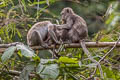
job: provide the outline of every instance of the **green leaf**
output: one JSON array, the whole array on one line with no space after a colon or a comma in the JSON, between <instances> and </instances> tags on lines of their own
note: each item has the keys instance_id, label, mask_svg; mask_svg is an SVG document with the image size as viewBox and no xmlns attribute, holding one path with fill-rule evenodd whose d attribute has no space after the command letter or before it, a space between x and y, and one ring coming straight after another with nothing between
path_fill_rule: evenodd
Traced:
<instances>
[{"instance_id":1,"label":"green leaf","mask_svg":"<svg viewBox=\"0 0 120 80\"><path fill-rule=\"evenodd\" d=\"M58 61L60 64L60 62L65 63L72 63L70 64L74 63L78 63L77 58L72 58L64 57L60 57Z\"/></svg>"},{"instance_id":2,"label":"green leaf","mask_svg":"<svg viewBox=\"0 0 120 80\"><path fill-rule=\"evenodd\" d=\"M12 47L7 48L3 54L1 58L2 61L5 62L9 59L11 58L11 57L14 53L16 49L16 47L14 46L10 46Z\"/></svg>"},{"instance_id":3,"label":"green leaf","mask_svg":"<svg viewBox=\"0 0 120 80\"><path fill-rule=\"evenodd\" d=\"M20 79L18 80L29 80L29 74L33 71L35 66L33 65L26 65L26 68L25 66L20 75Z\"/></svg>"},{"instance_id":4,"label":"green leaf","mask_svg":"<svg viewBox=\"0 0 120 80\"><path fill-rule=\"evenodd\" d=\"M36 1L31 4L30 2L29 6L33 6L37 4L45 4L46 2L47 1L42 1L36 2Z\"/></svg>"},{"instance_id":5,"label":"green leaf","mask_svg":"<svg viewBox=\"0 0 120 80\"><path fill-rule=\"evenodd\" d=\"M19 37L21 38L22 36L18 29L16 29L16 31Z\"/></svg>"},{"instance_id":6,"label":"green leaf","mask_svg":"<svg viewBox=\"0 0 120 80\"><path fill-rule=\"evenodd\" d=\"M46 79L50 79L55 80L59 74L59 68L57 64L46 64L46 65L42 63L45 63L49 61L50 60L41 59L41 62L36 69L37 74L39 74L41 78Z\"/></svg>"},{"instance_id":7,"label":"green leaf","mask_svg":"<svg viewBox=\"0 0 120 80\"><path fill-rule=\"evenodd\" d=\"M112 70L111 69L111 68L103 66L102 65L105 76L105 78L108 79L116 80L115 77L115 76Z\"/></svg>"},{"instance_id":8,"label":"green leaf","mask_svg":"<svg viewBox=\"0 0 120 80\"><path fill-rule=\"evenodd\" d=\"M25 11L27 10L26 7L25 0L23 0L21 1Z\"/></svg>"},{"instance_id":9,"label":"green leaf","mask_svg":"<svg viewBox=\"0 0 120 80\"><path fill-rule=\"evenodd\" d=\"M22 55L24 55L26 57L31 57L29 58L33 57L37 56L36 55L32 49L22 44L23 45L16 45L17 50L20 50Z\"/></svg>"},{"instance_id":10,"label":"green leaf","mask_svg":"<svg viewBox=\"0 0 120 80\"><path fill-rule=\"evenodd\" d=\"M39 61L40 63L40 57L36 55L36 57L35 55L32 59L37 62Z\"/></svg>"}]
</instances>

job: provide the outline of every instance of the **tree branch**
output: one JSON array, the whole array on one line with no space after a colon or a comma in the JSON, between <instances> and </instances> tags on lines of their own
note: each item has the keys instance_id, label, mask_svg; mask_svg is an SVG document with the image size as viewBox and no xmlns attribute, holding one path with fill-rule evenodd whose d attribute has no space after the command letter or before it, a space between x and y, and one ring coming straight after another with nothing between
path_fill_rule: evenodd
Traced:
<instances>
[{"instance_id":1,"label":"tree branch","mask_svg":"<svg viewBox=\"0 0 120 80\"><path fill-rule=\"evenodd\" d=\"M10 70L8 71L4 70L4 72L6 72L10 74L11 75L19 76L21 73L21 72L14 70ZM32 78L36 77L35 76L35 74L30 74L29 76Z\"/></svg>"},{"instance_id":2,"label":"tree branch","mask_svg":"<svg viewBox=\"0 0 120 80\"><path fill-rule=\"evenodd\" d=\"M87 48L94 48L107 47L111 47L115 45L116 43L116 47L120 47L120 42L117 42L117 45L116 42L97 42L99 43L93 42L85 42ZM4 44L0 44L0 53L4 52L5 49L11 46L15 46L16 44L20 44L20 42L14 42L16 43ZM78 43L73 43L69 44L65 44L65 48L79 48L82 46ZM45 49L45 48L40 47L42 46L32 46L31 48L34 50L45 50ZM47 48L46 49L51 49L55 48L54 47L54 45L52 45ZM55 47L57 48L60 46L58 45Z\"/></svg>"}]
</instances>

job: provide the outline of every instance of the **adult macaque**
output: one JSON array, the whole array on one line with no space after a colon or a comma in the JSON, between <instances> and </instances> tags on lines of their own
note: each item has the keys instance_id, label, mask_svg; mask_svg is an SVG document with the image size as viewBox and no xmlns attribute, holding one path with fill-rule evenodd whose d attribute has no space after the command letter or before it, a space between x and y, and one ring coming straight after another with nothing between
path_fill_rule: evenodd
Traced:
<instances>
[{"instance_id":1,"label":"adult macaque","mask_svg":"<svg viewBox=\"0 0 120 80\"><path fill-rule=\"evenodd\" d=\"M69 44L70 43L73 43L80 42L81 46L83 50L89 58L90 60L96 63L98 63L98 66L100 70L100 73L102 73L101 67L99 63L94 59L92 58L90 53L86 47L84 39L85 40L87 38L88 34L88 30L85 20L81 17L74 13L74 12L71 8L67 7L68 8L64 8L61 12L61 15L63 23L64 24L60 26L62 27L57 27L59 28L63 31L62 34L63 39L64 37L68 36L67 40Z\"/></svg>"},{"instance_id":2,"label":"adult macaque","mask_svg":"<svg viewBox=\"0 0 120 80\"><path fill-rule=\"evenodd\" d=\"M55 27L54 26L56 25L54 25L49 21L41 21L43 22L39 22L33 25L31 29L28 31L27 38L27 44L30 46L34 46L39 45L43 47L48 47L48 43L45 43L45 42L48 38L49 36L55 43L59 44L59 42L54 32L54 31L48 29ZM51 32L48 32L49 31Z\"/></svg>"},{"instance_id":3,"label":"adult macaque","mask_svg":"<svg viewBox=\"0 0 120 80\"><path fill-rule=\"evenodd\" d=\"M88 35L88 30L85 20L81 17L74 13L74 12L71 8L67 7L68 8L64 8L61 12L61 18L63 22L63 26L62 24L61 27L57 27L63 31L62 33L63 42L65 42L67 41L67 43L76 43L80 42L81 43L81 47L82 47L84 52L88 55L89 55L89 53L85 45L84 40ZM64 41L63 39L66 38L66 40Z\"/></svg>"},{"instance_id":4,"label":"adult macaque","mask_svg":"<svg viewBox=\"0 0 120 80\"><path fill-rule=\"evenodd\" d=\"M63 25L60 27L58 27L62 30L63 28L63 37L66 33L67 35L66 36L70 37L68 39L70 43L75 43L80 41L81 40L85 39L88 35L88 30L85 20L81 17L74 13L72 9L68 7L66 8L64 8L61 12L62 22L63 20Z\"/></svg>"}]
</instances>

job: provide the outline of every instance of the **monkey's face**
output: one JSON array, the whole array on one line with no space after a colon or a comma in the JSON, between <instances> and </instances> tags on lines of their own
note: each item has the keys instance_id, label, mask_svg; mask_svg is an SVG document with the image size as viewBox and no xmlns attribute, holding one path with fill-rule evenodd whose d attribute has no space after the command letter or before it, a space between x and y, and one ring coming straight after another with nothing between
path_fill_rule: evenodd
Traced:
<instances>
[{"instance_id":1,"label":"monkey's face","mask_svg":"<svg viewBox=\"0 0 120 80\"><path fill-rule=\"evenodd\" d=\"M64 8L61 12L61 20L63 24L65 24L67 20L67 19L70 15L74 13L72 9L68 7L66 8Z\"/></svg>"},{"instance_id":2,"label":"monkey's face","mask_svg":"<svg viewBox=\"0 0 120 80\"><path fill-rule=\"evenodd\" d=\"M66 18L67 20L66 15L66 14L63 10L61 13L61 18L62 24L65 24L66 22Z\"/></svg>"}]
</instances>

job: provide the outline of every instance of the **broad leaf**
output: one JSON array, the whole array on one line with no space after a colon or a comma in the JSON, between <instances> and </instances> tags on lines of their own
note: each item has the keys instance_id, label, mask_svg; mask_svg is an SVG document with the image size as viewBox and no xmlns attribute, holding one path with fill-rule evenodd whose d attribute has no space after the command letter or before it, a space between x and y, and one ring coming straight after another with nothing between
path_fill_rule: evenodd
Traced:
<instances>
[{"instance_id":1,"label":"broad leaf","mask_svg":"<svg viewBox=\"0 0 120 80\"><path fill-rule=\"evenodd\" d=\"M20 50L22 55L24 55L26 57L35 57L37 55L35 55L33 50L30 48L24 45L16 45L18 51L19 50Z\"/></svg>"},{"instance_id":2,"label":"broad leaf","mask_svg":"<svg viewBox=\"0 0 120 80\"><path fill-rule=\"evenodd\" d=\"M14 46L10 46L12 47L7 48L3 54L1 58L3 62L5 62L9 59L11 58L11 57L14 53L16 49L16 47Z\"/></svg>"},{"instance_id":3,"label":"broad leaf","mask_svg":"<svg viewBox=\"0 0 120 80\"><path fill-rule=\"evenodd\" d=\"M59 68L57 64L43 64L44 62L46 63L46 60L41 59L43 60L42 61L38 66L36 70L38 74L39 74L41 78L46 79L50 79L55 80L59 74ZM48 59L48 61L49 61L49 60ZM42 63L42 62L43 62L43 63Z\"/></svg>"},{"instance_id":4,"label":"broad leaf","mask_svg":"<svg viewBox=\"0 0 120 80\"><path fill-rule=\"evenodd\" d=\"M29 76L30 74L34 69L34 65L27 65L23 70L20 75L19 80L29 80Z\"/></svg>"}]
</instances>

